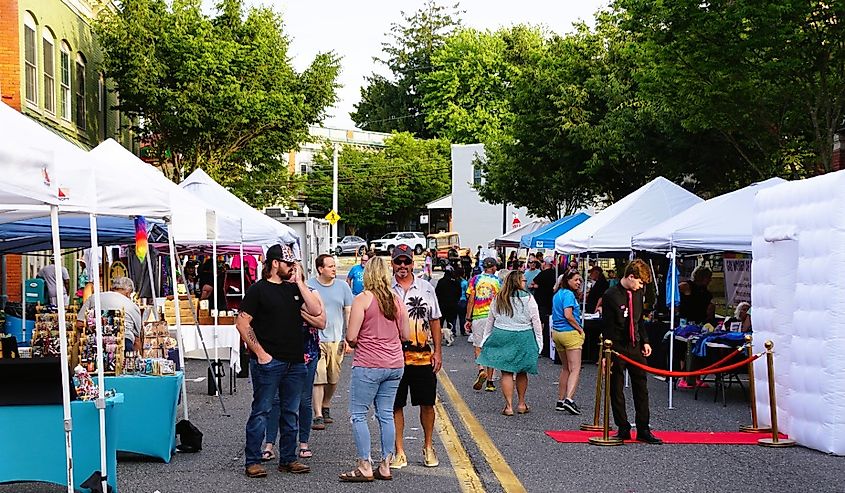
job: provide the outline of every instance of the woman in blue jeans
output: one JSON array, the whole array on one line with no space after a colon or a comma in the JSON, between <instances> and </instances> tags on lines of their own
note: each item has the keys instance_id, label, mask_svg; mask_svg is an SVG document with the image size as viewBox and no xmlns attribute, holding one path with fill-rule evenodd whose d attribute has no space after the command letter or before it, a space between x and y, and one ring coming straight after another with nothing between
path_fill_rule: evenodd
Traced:
<instances>
[{"instance_id":1,"label":"woman in blue jeans","mask_svg":"<svg viewBox=\"0 0 845 493\"><path fill-rule=\"evenodd\" d=\"M357 467L340 475L340 480L346 482L369 482L375 479L391 480L390 463L395 452L395 432L393 416L393 404L404 369L402 342L409 339L409 324L407 312L404 305L391 291L391 281L385 259L375 257L366 264L363 278L365 290L353 300L346 337L347 344L355 348L350 388L350 411L353 434L358 456ZM371 404L375 406L375 415L379 424L382 457L377 467L373 467L371 456L371 441L367 418Z\"/></svg>"},{"instance_id":2,"label":"woman in blue jeans","mask_svg":"<svg viewBox=\"0 0 845 493\"><path fill-rule=\"evenodd\" d=\"M319 330L314 326L318 324L317 318L310 316L307 312L302 311L303 320L304 360L306 367L306 375L302 390L298 416L299 440L298 458L303 459L310 458L314 455L308 444L312 422L311 406L312 402L312 389L315 377L318 359L320 354L319 347ZM281 409L278 394L273 399L272 408L267 420L264 448L262 452L262 461L267 462L275 459L274 448L278 433ZM309 288L319 301L322 309L322 302L318 292Z\"/></svg>"}]
</instances>

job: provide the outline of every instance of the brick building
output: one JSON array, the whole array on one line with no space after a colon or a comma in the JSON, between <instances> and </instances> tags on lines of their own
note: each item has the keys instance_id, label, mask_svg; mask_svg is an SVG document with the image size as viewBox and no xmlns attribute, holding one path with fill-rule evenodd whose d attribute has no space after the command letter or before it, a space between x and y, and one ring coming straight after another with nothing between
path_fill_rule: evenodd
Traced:
<instances>
[{"instance_id":1,"label":"brick building","mask_svg":"<svg viewBox=\"0 0 845 493\"><path fill-rule=\"evenodd\" d=\"M118 100L101 68L102 55L91 26L98 13L115 7L111 0L0 0L0 101L27 115L85 150L89 150L105 139L112 138L137 153L137 143L129 131L125 130L127 121L113 108ZM46 260L40 256L10 255L0 256L0 278L5 280L0 296L7 296L10 301L21 301L21 279L32 277ZM71 289L75 289L75 275L77 264L74 256L65 256L65 265L71 273Z\"/></svg>"}]
</instances>

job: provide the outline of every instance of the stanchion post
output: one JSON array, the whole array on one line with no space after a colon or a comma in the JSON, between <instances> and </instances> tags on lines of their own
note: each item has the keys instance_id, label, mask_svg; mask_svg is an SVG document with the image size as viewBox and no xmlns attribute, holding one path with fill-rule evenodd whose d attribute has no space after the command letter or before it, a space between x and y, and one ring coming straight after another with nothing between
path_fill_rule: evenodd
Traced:
<instances>
[{"instance_id":1,"label":"stanchion post","mask_svg":"<svg viewBox=\"0 0 845 493\"><path fill-rule=\"evenodd\" d=\"M749 433L766 432L772 431L770 427L763 427L759 426L758 421L756 402L756 387L754 371L754 360L748 364L749 388L749 398L751 406L751 411L752 421L751 425L743 425L740 427L740 431ZM749 356L753 355L752 335L745 335L745 341Z\"/></svg>"},{"instance_id":2,"label":"stanchion post","mask_svg":"<svg viewBox=\"0 0 845 493\"><path fill-rule=\"evenodd\" d=\"M605 362L603 349L602 348L603 344L600 340L599 345L599 354L598 369L596 379L595 404L593 422L591 423L585 423L580 426L580 430L585 431L603 431L603 426L600 422L600 417L602 393L602 380L604 375L606 362Z\"/></svg>"},{"instance_id":3,"label":"stanchion post","mask_svg":"<svg viewBox=\"0 0 845 493\"><path fill-rule=\"evenodd\" d=\"M601 437L589 437L589 444L600 446L616 446L624 444L623 440L615 437L610 437L609 433L610 405L610 390L611 362L611 354L612 342L606 339L604 342L604 385L604 398L603 433Z\"/></svg>"},{"instance_id":4,"label":"stanchion post","mask_svg":"<svg viewBox=\"0 0 845 493\"><path fill-rule=\"evenodd\" d=\"M794 440L787 438L781 439L779 435L777 417L776 391L774 373L773 346L773 342L769 340L765 342L767 365L767 372L769 392L769 399L771 422L772 438L762 438L758 440L758 445L768 447L790 447L796 444Z\"/></svg>"}]
</instances>

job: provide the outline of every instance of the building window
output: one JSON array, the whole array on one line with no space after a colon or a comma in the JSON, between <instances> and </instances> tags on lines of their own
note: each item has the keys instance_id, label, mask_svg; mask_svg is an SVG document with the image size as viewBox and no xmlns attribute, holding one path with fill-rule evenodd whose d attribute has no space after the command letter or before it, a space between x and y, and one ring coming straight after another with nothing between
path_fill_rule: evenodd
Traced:
<instances>
[{"instance_id":1,"label":"building window","mask_svg":"<svg viewBox=\"0 0 845 493\"><path fill-rule=\"evenodd\" d=\"M476 164L473 168L473 185L476 186L480 186L482 183L482 170L480 165Z\"/></svg>"},{"instance_id":2,"label":"building window","mask_svg":"<svg viewBox=\"0 0 845 493\"><path fill-rule=\"evenodd\" d=\"M37 94L38 90L37 81L37 59L36 26L35 19L27 12L24 19L24 40L25 70L25 97L26 101L34 105L38 104Z\"/></svg>"},{"instance_id":3,"label":"building window","mask_svg":"<svg viewBox=\"0 0 845 493\"><path fill-rule=\"evenodd\" d=\"M43 31L42 43L44 74L44 109L51 114L55 114L55 62L54 57L55 49L53 37L49 30L46 27Z\"/></svg>"},{"instance_id":4,"label":"building window","mask_svg":"<svg viewBox=\"0 0 845 493\"><path fill-rule=\"evenodd\" d=\"M81 53L78 53L76 61L76 76L75 80L76 102L76 124L79 129L86 130L86 91L85 68L85 60Z\"/></svg>"},{"instance_id":5,"label":"building window","mask_svg":"<svg viewBox=\"0 0 845 493\"><path fill-rule=\"evenodd\" d=\"M70 80L71 76L70 59L70 47L66 42L62 42L60 57L60 74L61 76L60 93L61 117L69 122L71 118L71 97Z\"/></svg>"}]
</instances>

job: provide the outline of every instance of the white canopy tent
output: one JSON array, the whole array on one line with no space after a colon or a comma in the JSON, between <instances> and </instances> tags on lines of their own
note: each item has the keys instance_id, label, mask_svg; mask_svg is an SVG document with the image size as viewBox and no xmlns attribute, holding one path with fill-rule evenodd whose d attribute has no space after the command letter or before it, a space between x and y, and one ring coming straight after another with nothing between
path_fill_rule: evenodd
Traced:
<instances>
[{"instance_id":1,"label":"white canopy tent","mask_svg":"<svg viewBox=\"0 0 845 493\"><path fill-rule=\"evenodd\" d=\"M233 217L238 217L242 220L243 234L243 243L250 245L259 245L265 249L272 245L281 243L290 245L296 256L300 259L300 238L293 229L271 218L251 207L215 181L201 169L197 169L182 182L178 185L206 203L214 205L215 209Z\"/></svg>"},{"instance_id":2,"label":"white canopy tent","mask_svg":"<svg viewBox=\"0 0 845 493\"><path fill-rule=\"evenodd\" d=\"M662 177L658 177L556 239L555 250L560 253L612 252L626 252L632 250L631 243L632 237L702 201L701 198Z\"/></svg>"},{"instance_id":3,"label":"white canopy tent","mask_svg":"<svg viewBox=\"0 0 845 493\"><path fill-rule=\"evenodd\" d=\"M26 116L19 113L4 104L0 104L0 173L4 178L0 183L0 222L10 222L27 218L50 216L53 245L53 259L56 265L61 265L61 247L59 233L59 213L89 214L93 268L99 265L96 215L113 215L125 217L129 214L163 218L169 211L163 197L155 193L148 193L136 185L144 181L140 174L118 175L106 172L106 168L94 165L94 159L82 150ZM67 333L64 303L58 303L62 389L62 397L66 450L67 486L69 492L74 491L72 448ZM99 393L97 404L99 415L100 465L104 491L109 472L107 468L102 340L102 328L100 318L96 317L98 383ZM95 310L101 311L99 279L93 275ZM61 300L64 296L62 283L56 283L57 298Z\"/></svg>"},{"instance_id":4,"label":"white canopy tent","mask_svg":"<svg viewBox=\"0 0 845 493\"><path fill-rule=\"evenodd\" d=\"M488 247L520 248L520 242L523 235L529 234L548 224L550 222L545 219L535 219L525 224L491 240L488 243Z\"/></svg>"},{"instance_id":5,"label":"white canopy tent","mask_svg":"<svg viewBox=\"0 0 845 493\"><path fill-rule=\"evenodd\" d=\"M759 191L786 182L780 178L772 178L693 205L686 210L632 237L632 247L636 250L669 251L673 248L682 251L694 251L698 252L713 251L751 252L753 206L755 197Z\"/></svg>"},{"instance_id":6,"label":"white canopy tent","mask_svg":"<svg viewBox=\"0 0 845 493\"><path fill-rule=\"evenodd\" d=\"M752 243L752 225L754 200L759 191L786 182L779 178L772 178L765 181L752 184L744 188L696 204L677 215L635 236L632 240L632 248L642 250L669 252L670 262L674 263L678 250L699 252L716 251L751 252ZM676 302L677 268L670 268L671 284L673 288L669 290L670 319L674 330L675 310ZM669 370L673 371L674 353L674 336L669 342ZM673 407L673 385L670 377L668 400L669 409Z\"/></svg>"}]
</instances>

